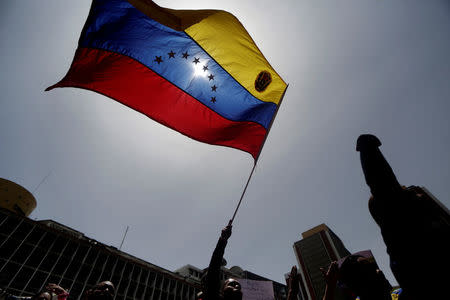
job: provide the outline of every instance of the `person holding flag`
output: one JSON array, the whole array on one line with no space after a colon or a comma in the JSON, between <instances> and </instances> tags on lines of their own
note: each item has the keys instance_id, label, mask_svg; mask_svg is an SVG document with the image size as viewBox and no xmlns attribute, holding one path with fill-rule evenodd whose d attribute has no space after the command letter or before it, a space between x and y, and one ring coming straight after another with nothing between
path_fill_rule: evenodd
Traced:
<instances>
[{"instance_id":1,"label":"person holding flag","mask_svg":"<svg viewBox=\"0 0 450 300\"><path fill-rule=\"evenodd\" d=\"M223 261L223 257L228 240L230 238L232 231L232 221L230 220L227 226L222 231L216 246L214 250L208 267L207 272L202 281L203 289L203 293L199 298L203 300L242 300L242 295L241 286L237 279L230 278L225 281L221 289L220 271Z\"/></svg>"}]
</instances>

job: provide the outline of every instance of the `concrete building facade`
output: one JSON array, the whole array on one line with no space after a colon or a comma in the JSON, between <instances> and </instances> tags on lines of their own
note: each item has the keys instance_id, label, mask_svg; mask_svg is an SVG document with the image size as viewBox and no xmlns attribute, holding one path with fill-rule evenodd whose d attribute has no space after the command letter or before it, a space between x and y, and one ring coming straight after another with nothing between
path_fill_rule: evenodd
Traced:
<instances>
[{"instance_id":1,"label":"concrete building facade","mask_svg":"<svg viewBox=\"0 0 450 300\"><path fill-rule=\"evenodd\" d=\"M195 300L195 295L201 290L198 282L164 269L87 237L82 233L51 220L41 221L35 221L4 209L0 209L0 288L13 295L22 296L32 295L41 290L48 283L56 283L70 291L69 299L80 299L84 291L101 281L108 280L112 281L116 287L116 294L114 299L165 300Z\"/></svg>"},{"instance_id":2,"label":"concrete building facade","mask_svg":"<svg viewBox=\"0 0 450 300\"><path fill-rule=\"evenodd\" d=\"M173 272L167 270L85 236L83 233L51 220L35 221L6 209L0 208L0 289L16 296L30 296L40 291L49 283L55 283L70 291L69 299L81 299L83 292L101 281L110 280L116 287L116 294L114 299L127 300L195 300L197 294L201 288L201 278L206 270L187 265ZM236 266L229 268L222 266L222 279L232 278L242 278L254 280L270 280L251 272L243 270ZM287 292L285 285L273 281L275 300L285 300Z\"/></svg>"}]
</instances>

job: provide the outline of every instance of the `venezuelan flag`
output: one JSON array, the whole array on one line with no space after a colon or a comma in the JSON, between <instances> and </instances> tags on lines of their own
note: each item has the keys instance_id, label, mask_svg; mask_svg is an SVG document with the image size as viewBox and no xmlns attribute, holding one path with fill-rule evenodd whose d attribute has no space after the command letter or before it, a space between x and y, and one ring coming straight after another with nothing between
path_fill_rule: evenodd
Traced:
<instances>
[{"instance_id":1,"label":"venezuelan flag","mask_svg":"<svg viewBox=\"0 0 450 300\"><path fill-rule=\"evenodd\" d=\"M104 94L193 139L210 144L228 146L249 152L256 160L287 85L269 64L239 21L228 12L216 10L175 10L163 8L148 0L94 0L88 18L81 34L73 62L65 77L47 90L59 87L78 87Z\"/></svg>"}]
</instances>

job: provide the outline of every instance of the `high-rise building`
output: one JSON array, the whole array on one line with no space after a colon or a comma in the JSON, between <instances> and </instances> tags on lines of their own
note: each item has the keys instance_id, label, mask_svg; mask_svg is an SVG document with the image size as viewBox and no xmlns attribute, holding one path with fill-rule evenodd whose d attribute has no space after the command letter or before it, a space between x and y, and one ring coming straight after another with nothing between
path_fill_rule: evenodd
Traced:
<instances>
[{"instance_id":1,"label":"high-rise building","mask_svg":"<svg viewBox=\"0 0 450 300\"><path fill-rule=\"evenodd\" d=\"M0 209L0 288L11 294L19 296L33 295L39 291L48 283L56 283L70 291L69 299L80 299L84 291L101 281L108 280L112 281L116 287L116 294L114 299L141 300L195 300L195 295L200 291L200 286L197 281L184 277L118 250L114 247L108 246L86 236L80 232L58 223L50 220L42 221L35 221L5 209Z\"/></svg>"},{"instance_id":2,"label":"high-rise building","mask_svg":"<svg viewBox=\"0 0 450 300\"><path fill-rule=\"evenodd\" d=\"M303 239L294 243L293 247L299 266L298 270L301 278L300 283L300 293L301 300L322 300L326 284L320 268L327 269L332 261L336 261L350 254L338 236L329 228L325 224L321 224L301 234ZM337 288L335 298L337 300L347 299L347 297Z\"/></svg>"}]
</instances>

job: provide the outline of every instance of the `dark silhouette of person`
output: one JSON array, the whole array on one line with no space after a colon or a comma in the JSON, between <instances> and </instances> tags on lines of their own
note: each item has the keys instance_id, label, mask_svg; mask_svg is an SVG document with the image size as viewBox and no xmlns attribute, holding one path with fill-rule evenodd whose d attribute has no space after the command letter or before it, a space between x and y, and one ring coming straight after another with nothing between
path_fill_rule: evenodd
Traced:
<instances>
[{"instance_id":1,"label":"dark silhouette of person","mask_svg":"<svg viewBox=\"0 0 450 300\"><path fill-rule=\"evenodd\" d=\"M432 202L422 193L420 188L413 186L407 188L400 185L390 166L379 149L381 143L377 137L369 134L358 137L356 150L360 152L361 163L366 182L370 189L372 196L369 201L369 210L374 220L378 224L390 258L390 267L396 279L402 288L402 298L413 299L446 299L445 284L449 281L448 271L450 267L448 256L450 252L450 230L448 223L440 221Z\"/></svg>"},{"instance_id":2,"label":"dark silhouette of person","mask_svg":"<svg viewBox=\"0 0 450 300\"><path fill-rule=\"evenodd\" d=\"M45 291L38 293L35 295L31 297L31 300L52 300L52 296L49 291Z\"/></svg>"},{"instance_id":3,"label":"dark silhouette of person","mask_svg":"<svg viewBox=\"0 0 450 300\"><path fill-rule=\"evenodd\" d=\"M391 293L392 287L388 280L385 277L383 273L374 262L367 258L357 255L351 255L346 257L339 269L339 273L338 277L339 281L351 290L356 295L358 295L361 300L392 300Z\"/></svg>"},{"instance_id":4,"label":"dark silhouette of person","mask_svg":"<svg viewBox=\"0 0 450 300\"><path fill-rule=\"evenodd\" d=\"M70 295L65 289L58 285L49 282L45 288L32 296L15 296L0 290L0 300L53 300L51 299L65 300Z\"/></svg>"},{"instance_id":5,"label":"dark silhouette of person","mask_svg":"<svg viewBox=\"0 0 450 300\"><path fill-rule=\"evenodd\" d=\"M225 281L223 286L221 289L220 269L222 265L223 257L227 242L231 235L232 231L231 219L229 223L222 231L221 235L213 252L206 275L203 279L203 295L201 298L204 300L242 300L242 295L241 286L237 279L230 278Z\"/></svg>"},{"instance_id":6,"label":"dark silhouette of person","mask_svg":"<svg viewBox=\"0 0 450 300\"><path fill-rule=\"evenodd\" d=\"M53 283L49 283L45 288L45 291L49 292L52 296L53 298L53 295L56 295L58 300L66 300L69 295L68 291L58 285Z\"/></svg>"},{"instance_id":7,"label":"dark silhouette of person","mask_svg":"<svg viewBox=\"0 0 450 300\"><path fill-rule=\"evenodd\" d=\"M350 299L355 299L357 295L360 300L392 300L391 291L393 290L391 285L377 265L373 258L364 257L360 255L348 255L340 265L335 261L330 264L327 271L321 268L323 274L326 282L326 286L324 296L322 300L331 300L335 299L334 292L337 284L339 283L341 289L345 289L348 294L352 296Z\"/></svg>"},{"instance_id":8,"label":"dark silhouette of person","mask_svg":"<svg viewBox=\"0 0 450 300\"><path fill-rule=\"evenodd\" d=\"M323 275L326 285L324 293L322 300L333 300L338 279L338 266L336 261L333 261L329 266L327 271L326 271L322 268L320 268L321 271Z\"/></svg>"},{"instance_id":9,"label":"dark silhouette of person","mask_svg":"<svg viewBox=\"0 0 450 300\"><path fill-rule=\"evenodd\" d=\"M291 269L290 273L287 279L287 287L288 291L287 296L287 300L297 300L298 295L299 291L299 286L300 274L298 274L297 267L294 265Z\"/></svg>"},{"instance_id":10,"label":"dark silhouette of person","mask_svg":"<svg viewBox=\"0 0 450 300\"><path fill-rule=\"evenodd\" d=\"M242 294L241 285L238 280L237 280L233 278L228 278L230 279L225 280L222 290L223 299L226 300L242 300Z\"/></svg>"},{"instance_id":11,"label":"dark silhouette of person","mask_svg":"<svg viewBox=\"0 0 450 300\"><path fill-rule=\"evenodd\" d=\"M112 282L108 281L102 281L94 286L94 287L85 291L83 299L86 300L112 300L114 297L115 292L115 288Z\"/></svg>"}]
</instances>

